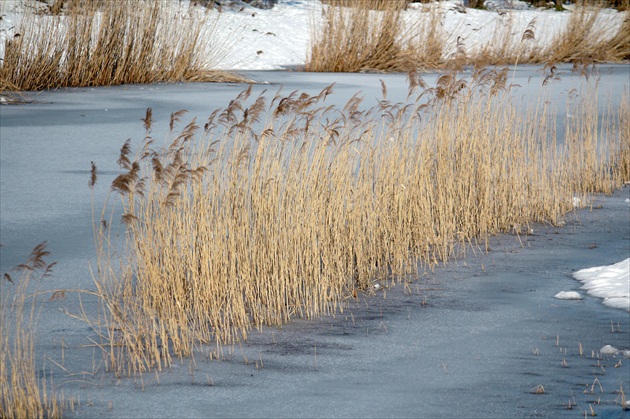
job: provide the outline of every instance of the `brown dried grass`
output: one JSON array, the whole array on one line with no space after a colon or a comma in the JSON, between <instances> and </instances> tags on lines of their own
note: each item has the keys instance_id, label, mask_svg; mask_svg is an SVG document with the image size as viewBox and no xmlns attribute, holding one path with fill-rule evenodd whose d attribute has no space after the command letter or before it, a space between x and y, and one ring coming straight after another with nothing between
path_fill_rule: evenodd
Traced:
<instances>
[{"instance_id":1,"label":"brown dried grass","mask_svg":"<svg viewBox=\"0 0 630 419\"><path fill-rule=\"evenodd\" d=\"M0 89L38 90L61 87L86 86L102 86L133 83L146 83L170 81L234 81L240 78L223 72L212 71L213 59L217 59L226 52L219 49L206 51L204 42L213 37L207 30L217 30L209 22L209 15L201 13L197 8L186 9L183 5L158 0L87 2L75 0L66 2L61 14L41 14L27 7L16 31L20 36L5 40L4 59L0 68Z\"/></svg>"},{"instance_id":2,"label":"brown dried grass","mask_svg":"<svg viewBox=\"0 0 630 419\"><path fill-rule=\"evenodd\" d=\"M496 65L525 63L534 64L551 64L565 62L589 63L606 62L620 62L630 57L630 11L624 11L621 25L616 25L620 17L604 13L603 2L579 2L570 13L566 26L558 33L553 36L545 47L539 43L545 34L540 22L533 18L524 29L515 28L514 12L508 12L498 17L492 40L467 57L466 63L472 65ZM520 36L513 36L516 32Z\"/></svg>"},{"instance_id":3,"label":"brown dried grass","mask_svg":"<svg viewBox=\"0 0 630 419\"><path fill-rule=\"evenodd\" d=\"M534 19L524 28L516 26L514 12L501 13L496 16L492 34L483 45L466 45L467 34L462 26L452 34L448 34L441 25L445 11L439 4L426 5L427 13L420 14L421 19L405 20L405 7L392 4L390 9L375 7L339 7L347 3L331 2L323 9L322 20L311 18L312 44L305 71L355 72L362 71L409 71L421 69L448 68L460 68L464 65L500 65L524 63L595 62L619 62L630 58L630 11L625 10L622 24L618 27L619 16L604 13L602 2L578 3L570 13L566 26L548 42L548 46L540 46L546 30ZM450 44L455 47L452 53L448 53Z\"/></svg>"},{"instance_id":4,"label":"brown dried grass","mask_svg":"<svg viewBox=\"0 0 630 419\"><path fill-rule=\"evenodd\" d=\"M401 35L405 26L401 16L406 5L404 1L372 0L359 0L351 2L353 7L345 7L349 3L342 0L330 0L323 10L323 27L311 26L311 35L312 43L309 57L305 66L305 71L320 72L399 71L406 71L417 64L405 47L405 39Z\"/></svg>"},{"instance_id":5,"label":"brown dried grass","mask_svg":"<svg viewBox=\"0 0 630 419\"><path fill-rule=\"evenodd\" d=\"M370 10L386 11L391 10L404 10L411 2L411 0L322 0L323 4L335 7L358 8Z\"/></svg>"},{"instance_id":6,"label":"brown dried grass","mask_svg":"<svg viewBox=\"0 0 630 419\"><path fill-rule=\"evenodd\" d=\"M13 271L19 273L15 278L9 273L5 273L0 284L1 295L0 318L0 418L54 418L61 417L63 402L59 401L50 380L44 376L40 376L36 364L34 351L36 326L38 314L38 306L36 298L28 293L31 281L41 279L49 275L55 263L48 263L43 260L50 255L45 248L46 244L42 243L33 249L27 262L16 267Z\"/></svg>"},{"instance_id":7,"label":"brown dried grass","mask_svg":"<svg viewBox=\"0 0 630 419\"><path fill-rule=\"evenodd\" d=\"M630 11L624 12L624 22L618 30L613 33L610 29L612 23L601 14L602 10L601 6L578 5L572 12L566 27L551 43L551 44L537 62L597 62L608 61L617 62L625 59L624 54L627 56L630 45L630 36L628 20L630 16Z\"/></svg>"},{"instance_id":8,"label":"brown dried grass","mask_svg":"<svg viewBox=\"0 0 630 419\"><path fill-rule=\"evenodd\" d=\"M613 190L626 181L629 150L627 113L609 112L600 122L592 90L580 97L594 101L576 104L564 138L556 140L555 114L544 99L524 112L510 95L506 70L476 71L472 80L459 79L455 73L442 76L434 87L427 86L417 74L409 74L409 97L406 103L389 103L385 85L379 106L364 110L357 95L342 108L324 104L332 85L316 96L294 93L269 99L263 94L250 101L251 87L234 99L227 108L214 111L205 123L194 121L177 131L184 111L172 114L166 146L158 147L152 135L152 114L149 110L144 120L147 136L134 154L130 142L124 144L118 161L124 171L111 186L122 198L127 241L119 252L129 257L116 259L106 222L95 222L99 263L95 278L103 308L100 319L90 321L101 336L109 367L121 375L161 369L171 364L173 356L193 356L195 349L214 343L214 351L247 338L248 331L266 324L279 325L295 317L311 318L343 311L346 302L360 291L371 292L373 281L395 281L450 259L455 252L472 247L483 250L490 234L512 231L531 222L559 223L573 207L573 196Z\"/></svg>"}]
</instances>

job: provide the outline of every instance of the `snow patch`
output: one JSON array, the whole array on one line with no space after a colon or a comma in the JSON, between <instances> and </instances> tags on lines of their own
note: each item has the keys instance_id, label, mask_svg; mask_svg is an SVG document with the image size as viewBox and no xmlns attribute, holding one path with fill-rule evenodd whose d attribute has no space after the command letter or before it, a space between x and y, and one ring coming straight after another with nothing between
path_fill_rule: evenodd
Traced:
<instances>
[{"instance_id":1,"label":"snow patch","mask_svg":"<svg viewBox=\"0 0 630 419\"><path fill-rule=\"evenodd\" d=\"M612 265L594 267L583 269L573 273L573 277L584 284L581 288L587 290L588 294L601 298L603 298L603 303L609 306L630 311L630 258Z\"/></svg>"},{"instance_id":2,"label":"snow patch","mask_svg":"<svg viewBox=\"0 0 630 419\"><path fill-rule=\"evenodd\" d=\"M620 351L616 348L610 345L606 345L599 350L600 354L611 355L615 355L619 353Z\"/></svg>"},{"instance_id":3,"label":"snow patch","mask_svg":"<svg viewBox=\"0 0 630 419\"><path fill-rule=\"evenodd\" d=\"M580 300L584 298L578 293L579 292L574 291L561 291L554 296L554 298L562 300Z\"/></svg>"}]
</instances>

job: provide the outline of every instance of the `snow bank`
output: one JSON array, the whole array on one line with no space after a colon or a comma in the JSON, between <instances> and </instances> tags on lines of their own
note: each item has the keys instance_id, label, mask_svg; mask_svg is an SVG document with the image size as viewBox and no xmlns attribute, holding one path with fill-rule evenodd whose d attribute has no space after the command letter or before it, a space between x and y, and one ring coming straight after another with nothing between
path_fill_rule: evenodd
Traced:
<instances>
[{"instance_id":1,"label":"snow bank","mask_svg":"<svg viewBox=\"0 0 630 419\"><path fill-rule=\"evenodd\" d=\"M604 304L613 307L630 311L630 258L612 265L595 267L583 269L573 273L573 277L584 284L581 288L586 290L590 294L604 299Z\"/></svg>"},{"instance_id":2,"label":"snow bank","mask_svg":"<svg viewBox=\"0 0 630 419\"><path fill-rule=\"evenodd\" d=\"M273 9L263 10L252 7L236 8L224 8L221 14L221 26L231 43L230 50L218 67L225 70L275 70L303 66L306 62L311 40L311 24L321 25L323 5L318 1L308 0L280 0ZM481 50L489 44L505 43L518 45L528 24L534 22L536 43L535 48L543 48L549 45L554 37L565 28L571 16L570 12L559 13L552 10L533 8L526 3L514 0L490 0L485 3L489 10L463 9L458 1L449 0L427 5L413 4L404 12L403 19L409 26L429 17L430 7L438 7L440 15L440 26L446 41L445 57L453 56L457 48L457 40L461 39L469 53ZM607 34L611 36L617 31L623 20L624 15L612 9L603 9L596 24L607 29Z\"/></svg>"},{"instance_id":3,"label":"snow bank","mask_svg":"<svg viewBox=\"0 0 630 419\"><path fill-rule=\"evenodd\" d=\"M208 11L214 18L209 19L210 39L206 39L209 45L220 50L214 52L222 57L213 65L222 70L272 70L289 69L305 65L310 47L312 26L322 26L323 3L313 0L280 0L272 9L260 9L250 6L224 7L220 13L216 8ZM487 10L481 10L462 8L459 1L448 0L427 5L413 4L404 13L403 19L409 25L416 25L418 21L429 18L431 7L439 9L441 34L446 38L445 57L451 56L457 49L457 40L461 39L469 53L483 49L489 44L506 43L515 45L520 44L523 33L529 24L534 21L536 48L547 47L555 35L562 31L570 18L571 12L560 13L550 10L533 8L526 3L515 0L486 0ZM18 0L0 0L0 12L4 18L0 23L0 39L13 36L13 28L23 11L23 3ZM607 29L609 35L615 34L622 22L624 15L612 9L603 9L596 24ZM4 54L0 46L0 57Z\"/></svg>"}]
</instances>

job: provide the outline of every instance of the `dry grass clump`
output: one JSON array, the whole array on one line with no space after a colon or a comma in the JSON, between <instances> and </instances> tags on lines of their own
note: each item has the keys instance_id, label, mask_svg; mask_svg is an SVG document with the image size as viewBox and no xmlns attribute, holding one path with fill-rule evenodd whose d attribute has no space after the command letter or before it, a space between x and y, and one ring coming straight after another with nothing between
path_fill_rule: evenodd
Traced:
<instances>
[{"instance_id":1,"label":"dry grass clump","mask_svg":"<svg viewBox=\"0 0 630 419\"><path fill-rule=\"evenodd\" d=\"M582 100L573 101L568 110L570 116L565 125L564 151L567 164L566 180L575 191L588 193L602 191L608 193L613 191L615 185L622 185L630 179L630 122L628 118L628 94L627 90L617 112L608 106L601 116L597 105L594 101ZM610 178L611 182L602 184L600 180L602 169L609 172L603 176ZM596 89L592 85L582 93L589 95L597 94ZM608 143L606 147L602 149L602 143ZM599 150L595 154L590 150Z\"/></svg>"},{"instance_id":2,"label":"dry grass clump","mask_svg":"<svg viewBox=\"0 0 630 419\"><path fill-rule=\"evenodd\" d=\"M0 80L0 105L22 103L30 101L18 88L5 80Z\"/></svg>"},{"instance_id":3,"label":"dry grass clump","mask_svg":"<svg viewBox=\"0 0 630 419\"><path fill-rule=\"evenodd\" d=\"M39 375L34 356L34 336L38 313L36 299L28 294L30 280L43 278L49 275L55 263L48 263L43 260L49 255L44 242L33 249L27 262L16 267L15 271L19 272L19 278L13 278L10 273L5 273L0 286L2 293L0 311L0 418L52 418L61 417L62 408L48 379Z\"/></svg>"},{"instance_id":4,"label":"dry grass clump","mask_svg":"<svg viewBox=\"0 0 630 419\"><path fill-rule=\"evenodd\" d=\"M530 63L536 60L535 55L541 50L536 42L537 38L536 35L538 23L535 17L530 21L520 37L513 36L516 30L515 25L515 15L511 12L507 12L497 17L495 23L495 28L492 33L492 39L477 50L471 53L466 62L469 63L476 63L480 65L496 65L507 64Z\"/></svg>"},{"instance_id":5,"label":"dry grass clump","mask_svg":"<svg viewBox=\"0 0 630 419\"><path fill-rule=\"evenodd\" d=\"M491 25L494 29L478 45L469 40L479 37L461 25L449 33L444 28L442 22L447 11L438 4L425 5L426 13L422 13L412 19L408 16L402 3L391 2L377 8L375 3L361 8L362 2L352 2L356 7L340 7L349 3L328 1L323 9L323 20L312 19L311 28L313 42L305 69L311 71L351 72L364 71L404 71L439 68L460 68L464 65L498 65L522 63L595 62L619 62L630 57L630 11L625 10L621 25L619 16L604 12L602 3L580 3L575 5L569 16L565 27L558 34L549 34L543 23L532 19L525 25L518 22L516 12L499 11Z\"/></svg>"},{"instance_id":6,"label":"dry grass clump","mask_svg":"<svg viewBox=\"0 0 630 419\"><path fill-rule=\"evenodd\" d=\"M323 4L335 7L358 8L381 11L396 10L403 10L413 1L409 0L322 0Z\"/></svg>"},{"instance_id":7,"label":"dry grass clump","mask_svg":"<svg viewBox=\"0 0 630 419\"><path fill-rule=\"evenodd\" d=\"M611 22L602 15L602 7L578 5L572 13L566 26L562 32L552 40L550 45L541 57L536 60L540 62L564 62L587 61L593 62L610 61L618 62L627 58L630 47L630 29L628 21L630 17L630 11L624 12L624 21L617 31L611 31Z\"/></svg>"},{"instance_id":8,"label":"dry grass clump","mask_svg":"<svg viewBox=\"0 0 630 419\"><path fill-rule=\"evenodd\" d=\"M311 24L312 45L305 67L305 71L358 72L407 71L420 68L438 68L442 63L447 36L440 24L442 17L437 5L430 6L425 18L412 22L405 16L407 1L362 0L356 1L331 0L326 2L328 6L323 9L323 28L317 28L315 24Z\"/></svg>"},{"instance_id":9,"label":"dry grass clump","mask_svg":"<svg viewBox=\"0 0 630 419\"><path fill-rule=\"evenodd\" d=\"M342 0L330 0L328 6L323 9L323 24L321 28L311 25L311 35L312 43L310 53L305 66L305 71L321 72L404 71L415 67L417 63L405 48L405 27L402 13L405 7L405 1L371 0L359 0L351 2L353 7L341 7L348 5Z\"/></svg>"},{"instance_id":10,"label":"dry grass clump","mask_svg":"<svg viewBox=\"0 0 630 419\"><path fill-rule=\"evenodd\" d=\"M616 61L629 60L630 58L630 8L626 8L623 22L616 33L604 46L604 51L607 51L609 56L613 57Z\"/></svg>"},{"instance_id":11,"label":"dry grass clump","mask_svg":"<svg viewBox=\"0 0 630 419\"><path fill-rule=\"evenodd\" d=\"M610 163L614 168L614 172L619 178L617 179L627 185L630 183L630 140L630 118L627 117L630 113L630 101L624 99L619 107L617 119L619 122L620 139L621 143L617 145L619 152L610 156ZM628 97L629 93L626 88L624 92L626 98Z\"/></svg>"},{"instance_id":12,"label":"dry grass clump","mask_svg":"<svg viewBox=\"0 0 630 419\"><path fill-rule=\"evenodd\" d=\"M107 221L96 224L99 263L95 278L103 307L103 318L92 323L102 337L102 346L111 367L120 374L134 374L171 365L171 355L188 356L202 343L231 344L246 337L249 330L264 324L279 325L296 316L310 318L343 310L345 302L359 290L370 291L374 280L396 280L450 258L460 243L483 247L487 236L535 221L557 223L573 206L573 194L610 191L623 183L628 157L627 114L612 115L599 122L596 105L575 105L580 117L569 125L564 138L556 138L555 113L544 100L525 111L509 93L506 70L476 71L472 80L459 79L455 73L442 76L433 88L415 74L409 74L409 97L405 103L389 103L385 84L382 99L375 108L363 109L358 94L343 107L325 104L331 85L315 96L297 92L268 98L264 92L250 101L251 87L237 96L226 108L214 111L206 121L192 121L180 130L176 129L185 111L173 113L163 148L152 135L153 119L149 109L144 119L147 136L134 154L129 140L122 146L119 163L124 171L111 185L122 199L127 241L120 254L129 255L116 266ZM581 96L594 101L597 95Z\"/></svg>"},{"instance_id":13,"label":"dry grass clump","mask_svg":"<svg viewBox=\"0 0 630 419\"><path fill-rule=\"evenodd\" d=\"M515 12L504 12L496 18L495 27L490 41L468 53L465 64L480 65L495 65L525 63L548 63L571 62L591 63L598 62L620 62L630 57L630 12L626 10L622 21L617 15L604 13L601 3L593 4L580 3L575 5L563 29L541 45L541 40L548 35L545 31L544 24L535 18L528 22L526 28L517 28Z\"/></svg>"},{"instance_id":14,"label":"dry grass clump","mask_svg":"<svg viewBox=\"0 0 630 419\"><path fill-rule=\"evenodd\" d=\"M60 87L112 85L130 83L149 83L163 81L217 81L236 77L211 71L212 61L222 53L221 49L212 50L202 42L212 38L209 15L199 12L197 8L187 8L181 4L157 0L125 1L81 1L75 0L58 3L63 5L55 15L43 14L27 8L14 36L4 41L4 59L0 68L0 85L2 89L37 90Z\"/></svg>"},{"instance_id":15,"label":"dry grass clump","mask_svg":"<svg viewBox=\"0 0 630 419\"><path fill-rule=\"evenodd\" d=\"M443 27L442 23L443 15L438 4L430 4L420 20L414 24L406 23L412 27L408 30L410 35L404 42L406 55L412 58L407 61L413 66L405 70L426 69L437 69L443 67L446 47L448 36Z\"/></svg>"}]
</instances>

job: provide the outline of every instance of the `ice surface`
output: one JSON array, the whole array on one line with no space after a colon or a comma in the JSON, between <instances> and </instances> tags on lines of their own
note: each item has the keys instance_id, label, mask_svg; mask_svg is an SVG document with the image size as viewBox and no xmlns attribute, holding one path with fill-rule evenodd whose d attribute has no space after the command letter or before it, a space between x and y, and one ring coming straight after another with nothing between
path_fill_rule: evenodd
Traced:
<instances>
[{"instance_id":1,"label":"ice surface","mask_svg":"<svg viewBox=\"0 0 630 419\"><path fill-rule=\"evenodd\" d=\"M489 254L437 268L410 285L410 293L400 286L357 301L333 318L295 321L281 328L253 332L241 348L226 348L222 361L208 361L202 353L192 365L185 361L162 373L119 379L106 371L90 339L97 339L87 326L62 312L77 312L76 296L69 292L65 301L46 302L41 309L36 359L50 358L64 368L49 363L58 390L83 402L67 417L521 417L525 416L576 417L561 405L572 397L585 410L593 397L583 394L584 382L594 382L592 360L576 355L579 342L587 354L607 344L629 357L627 333L610 333L611 323L626 331L630 328L627 313L605 307L593 299L561 305L551 297L558 289L572 289L571 268L615 262L628 255L628 190L606 199L602 209L581 213L579 223L569 221L564 230L539 225L524 247L509 237L495 237ZM119 172L115 162L124 139L143 139L142 118L147 107L153 107L157 126L166 124L171 112L185 108L191 116L207 117L210 110L227 104L244 86L229 84L175 84L94 89L63 89L34 96L34 103L0 109L0 224L2 273L21 262L35 244L47 239L53 259L59 262L52 277L40 284L45 289L94 289L88 263L95 261L91 226L93 199L87 185L91 160L95 161L101 174L93 197L98 211L108 193L108 185ZM321 4L308 0L283 0L273 9L224 10L221 20L231 48L220 68L243 70L273 70L304 65L311 37L308 20L321 17ZM386 80L391 100L403 100L407 92L405 75L253 73L248 75L257 80L314 94L333 82L337 82L331 101L343 102L360 90L368 100L381 96L379 78ZM494 11L468 10L466 14L456 12L453 1L439 3L446 10L443 25L453 40L462 35L469 49L490 38L493 28L506 22ZM537 17L537 37L543 44L565 24L570 14L523 8L513 13L514 36L520 37L528 22ZM625 265L606 276L588 281L604 294L604 303L628 309L628 297L621 295ZM607 368L605 376L597 375L605 390L604 401L621 384L628 389L629 362L618 368ZM601 78L602 88L627 84L627 67L616 67ZM537 94L528 82L540 69L524 67L515 73L523 96ZM550 97L565 98L575 82L569 69ZM603 418L617 414L619 406L611 402L594 407ZM568 349L569 367L561 369L557 341ZM530 395L528 390L544 383L546 396ZM419 16L424 6L420 5L407 12L407 20ZM97 305L86 297L82 304L93 314ZM15 13L7 7L5 22L17 22ZM612 97L614 106L622 89L616 89ZM426 76L427 83L436 80L433 74ZM269 86L256 85L255 93ZM597 240L598 248L586 247Z\"/></svg>"},{"instance_id":2,"label":"ice surface","mask_svg":"<svg viewBox=\"0 0 630 419\"><path fill-rule=\"evenodd\" d=\"M511 235L490 237L490 252L477 253L427 272L407 287L381 282L379 291L352 302L338 315L309 321L297 319L282 327L253 331L241 346L225 348L222 360L207 360L208 349L203 347L192 365L185 359L169 370L121 380L106 370L94 341L99 339L85 324L63 313L78 311L77 295L69 290L65 301L43 301L34 358L51 369L57 390L82 402L65 417L520 417L532 416L574 418L579 409L568 410L562 405L572 398L584 410L594 397L582 391L597 378L603 386L602 403L593 407L600 417L618 417L619 405L613 402L620 384L629 389L630 362L607 368L605 376L595 371L593 358L578 355L580 344L587 356L608 344L628 352L629 313L603 305L594 297L562 304L552 296L560 290L572 290L577 283L568 274L573 268L612 264L627 257L630 233L628 187L609 197L601 197L592 210L570 213L563 228L535 224L536 234L518 239ZM119 169L116 163L121 145L128 138L138 143L145 135L141 120L147 107L153 107L155 139L165 137L171 112L188 108L187 118L205 120L213 109L224 106L247 86L228 83L210 84L195 83L67 89L31 94L33 103L0 107L0 273L22 262L34 245L48 239L52 260L58 261L52 276L37 284L45 289L94 289L89 267L95 256L91 226L93 199L98 212ZM387 83L390 101L400 101L408 95L405 74L311 74L292 72L249 72L247 76L270 84L252 86L254 96L267 88L272 96L281 85L287 94L296 89L313 94L335 81L335 91L325 103L343 104L360 90L371 106L380 96L380 78ZM599 88L615 102L628 82L626 66L604 66ZM534 99L540 83L538 67L517 71L518 93ZM561 100L576 83L577 77L569 74L553 87L552 100ZM93 192L87 187L91 160L95 162L101 174ZM83 294L83 308L95 315L97 303ZM529 390L542 383L546 395L530 395ZM428 74L424 80L434 84L438 74ZM568 369L560 366L566 354ZM611 324L622 333L611 334Z\"/></svg>"}]
</instances>

